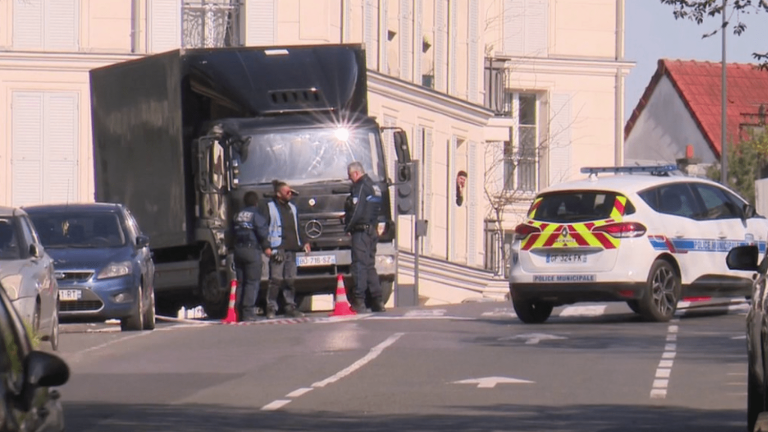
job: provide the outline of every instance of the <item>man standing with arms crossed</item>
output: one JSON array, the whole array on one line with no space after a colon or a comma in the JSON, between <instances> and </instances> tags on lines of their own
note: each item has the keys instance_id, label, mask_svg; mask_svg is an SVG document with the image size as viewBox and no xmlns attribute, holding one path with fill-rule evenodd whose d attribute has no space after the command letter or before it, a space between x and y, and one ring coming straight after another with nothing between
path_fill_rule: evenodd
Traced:
<instances>
[{"instance_id":1,"label":"man standing with arms crossed","mask_svg":"<svg viewBox=\"0 0 768 432\"><path fill-rule=\"evenodd\" d=\"M300 251L310 252L310 244L302 241L302 237L299 232L298 213L296 206L290 202L293 192L285 182L274 180L273 185L275 197L267 203L268 210L265 214L268 220L269 232L269 242L273 252L269 264L270 277L267 294L267 300L266 319L274 318L278 308L277 298L282 291L285 302L286 317L302 317L303 313L299 311L295 302L295 279L297 274L296 253Z\"/></svg>"},{"instance_id":2,"label":"man standing with arms crossed","mask_svg":"<svg viewBox=\"0 0 768 432\"><path fill-rule=\"evenodd\" d=\"M257 210L258 196L254 191L248 191L244 197L244 207L234 218L235 243L234 256L237 278L242 288L238 290L237 303L240 308L240 321L256 321L256 303L262 272L262 260L261 256L262 250L269 257L272 252L268 240L268 229L266 220Z\"/></svg>"},{"instance_id":3,"label":"man standing with arms crossed","mask_svg":"<svg viewBox=\"0 0 768 432\"><path fill-rule=\"evenodd\" d=\"M378 218L382 205L382 194L380 189L366 173L360 162L353 162L348 165L348 177L353 183L350 196L345 207L345 232L351 233L352 273L355 283L355 288L351 308L358 313L362 313L366 311L365 303L366 291L370 291L371 301L371 311L376 312L386 312L382 299L382 291L378 275L375 266L375 260L378 238Z\"/></svg>"}]
</instances>

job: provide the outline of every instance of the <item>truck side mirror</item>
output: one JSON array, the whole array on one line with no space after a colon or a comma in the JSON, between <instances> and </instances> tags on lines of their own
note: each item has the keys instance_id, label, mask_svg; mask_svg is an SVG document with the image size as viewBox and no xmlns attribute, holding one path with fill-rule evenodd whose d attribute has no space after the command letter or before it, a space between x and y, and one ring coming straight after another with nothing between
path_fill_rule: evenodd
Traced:
<instances>
[{"instance_id":1,"label":"truck side mirror","mask_svg":"<svg viewBox=\"0 0 768 432\"><path fill-rule=\"evenodd\" d=\"M195 141L198 175L197 181L200 192L207 192L209 188L209 181L210 177L208 160L211 147L213 141L208 137L202 137Z\"/></svg>"},{"instance_id":2,"label":"truck side mirror","mask_svg":"<svg viewBox=\"0 0 768 432\"><path fill-rule=\"evenodd\" d=\"M400 164L406 164L411 162L411 158L407 136L405 132L401 129L395 129L393 132L393 136L396 154L397 159Z\"/></svg>"}]
</instances>

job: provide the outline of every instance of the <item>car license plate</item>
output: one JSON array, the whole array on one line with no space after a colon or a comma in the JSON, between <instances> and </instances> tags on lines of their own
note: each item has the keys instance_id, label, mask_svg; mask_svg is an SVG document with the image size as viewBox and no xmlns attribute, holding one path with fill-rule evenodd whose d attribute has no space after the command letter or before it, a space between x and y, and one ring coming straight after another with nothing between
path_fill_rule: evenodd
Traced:
<instances>
[{"instance_id":1,"label":"car license plate","mask_svg":"<svg viewBox=\"0 0 768 432\"><path fill-rule=\"evenodd\" d=\"M317 255L315 256L297 256L296 259L297 266L303 267L312 266L319 266L332 265L336 264L336 255Z\"/></svg>"},{"instance_id":2,"label":"car license plate","mask_svg":"<svg viewBox=\"0 0 768 432\"><path fill-rule=\"evenodd\" d=\"M59 299L62 301L76 301L80 299L81 299L82 293L80 290L59 290Z\"/></svg>"},{"instance_id":3,"label":"car license plate","mask_svg":"<svg viewBox=\"0 0 768 432\"><path fill-rule=\"evenodd\" d=\"M587 254L572 254L547 254L546 258L546 262L555 264L560 263L566 263L583 264L587 263Z\"/></svg>"}]
</instances>

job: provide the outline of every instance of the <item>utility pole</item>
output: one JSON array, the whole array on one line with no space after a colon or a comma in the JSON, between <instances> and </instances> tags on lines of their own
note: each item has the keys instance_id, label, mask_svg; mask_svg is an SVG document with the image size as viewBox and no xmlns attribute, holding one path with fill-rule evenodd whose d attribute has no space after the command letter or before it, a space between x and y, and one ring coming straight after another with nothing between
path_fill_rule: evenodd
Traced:
<instances>
[{"instance_id":1,"label":"utility pole","mask_svg":"<svg viewBox=\"0 0 768 432\"><path fill-rule=\"evenodd\" d=\"M728 187L728 166L727 145L726 141L727 135L726 131L727 125L727 84L726 61L726 28L727 24L726 15L726 10L727 0L723 0L722 15L722 49L721 82L722 91L721 92L721 184Z\"/></svg>"}]
</instances>

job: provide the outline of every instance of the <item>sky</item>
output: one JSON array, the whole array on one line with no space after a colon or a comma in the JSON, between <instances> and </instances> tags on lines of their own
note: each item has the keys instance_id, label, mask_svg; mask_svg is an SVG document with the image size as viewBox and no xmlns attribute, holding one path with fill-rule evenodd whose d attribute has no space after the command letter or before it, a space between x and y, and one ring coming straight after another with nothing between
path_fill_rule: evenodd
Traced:
<instances>
[{"instance_id":1,"label":"sky","mask_svg":"<svg viewBox=\"0 0 768 432\"><path fill-rule=\"evenodd\" d=\"M700 25L686 19L676 20L673 15L674 7L662 4L660 0L625 0L625 59L636 64L625 80L625 123L631 114L656 70L659 58L721 62L722 38L720 34L702 40L702 35L716 29L721 23L722 17L711 18ZM768 52L768 14L763 13L741 14L741 21L747 25L747 30L740 36L733 35L732 28L727 32L726 55L726 62L755 63L752 52Z\"/></svg>"}]
</instances>

